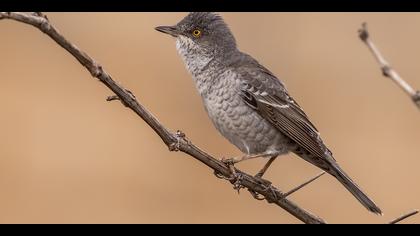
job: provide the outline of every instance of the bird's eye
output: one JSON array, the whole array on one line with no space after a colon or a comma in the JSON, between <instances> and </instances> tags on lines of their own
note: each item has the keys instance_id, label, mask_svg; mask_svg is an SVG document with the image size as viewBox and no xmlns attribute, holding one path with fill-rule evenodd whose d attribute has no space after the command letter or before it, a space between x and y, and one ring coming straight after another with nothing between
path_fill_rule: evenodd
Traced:
<instances>
[{"instance_id":1,"label":"bird's eye","mask_svg":"<svg viewBox=\"0 0 420 236\"><path fill-rule=\"evenodd\" d=\"M201 31L197 29L195 29L192 33L193 36L197 38L201 36Z\"/></svg>"}]
</instances>

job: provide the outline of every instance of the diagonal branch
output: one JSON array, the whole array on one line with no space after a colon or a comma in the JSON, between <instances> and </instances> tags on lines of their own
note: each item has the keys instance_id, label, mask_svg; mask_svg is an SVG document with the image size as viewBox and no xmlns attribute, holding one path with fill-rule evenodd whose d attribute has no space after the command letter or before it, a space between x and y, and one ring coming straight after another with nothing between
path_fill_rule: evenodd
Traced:
<instances>
[{"instance_id":1,"label":"diagonal branch","mask_svg":"<svg viewBox=\"0 0 420 236\"><path fill-rule=\"evenodd\" d=\"M391 79L404 91L409 95L412 100L417 106L420 110L420 92L413 89L406 81L402 79L399 75L389 64L382 55L376 46L370 38L366 23L362 23L362 28L358 31L360 39L364 42L372 53L379 64L381 68L383 75Z\"/></svg>"},{"instance_id":2,"label":"diagonal branch","mask_svg":"<svg viewBox=\"0 0 420 236\"><path fill-rule=\"evenodd\" d=\"M34 26L46 34L78 60L90 73L94 77L100 80L106 86L115 93L118 98L124 105L132 110L150 126L168 147L170 151L181 151L191 156L211 168L218 176L222 176L227 179L236 187L245 187L252 193L262 195L269 203L273 203L279 206L300 220L305 223L325 223L324 220L303 209L291 201L283 197L283 193L272 185L269 181L258 179L235 168L237 175L232 176L230 169L225 164L206 153L186 139L182 132L172 133L167 129L143 106L137 101L133 94L114 81L110 75L92 58L61 35L55 27L51 24L46 16L38 12L34 13L0 12L0 19L10 19ZM115 97L111 97L110 100L115 100Z\"/></svg>"},{"instance_id":3,"label":"diagonal branch","mask_svg":"<svg viewBox=\"0 0 420 236\"><path fill-rule=\"evenodd\" d=\"M402 221L403 220L408 218L420 212L417 210L412 210L414 211L410 211L410 212L403 215L395 219L388 223L391 224L395 224Z\"/></svg>"}]
</instances>

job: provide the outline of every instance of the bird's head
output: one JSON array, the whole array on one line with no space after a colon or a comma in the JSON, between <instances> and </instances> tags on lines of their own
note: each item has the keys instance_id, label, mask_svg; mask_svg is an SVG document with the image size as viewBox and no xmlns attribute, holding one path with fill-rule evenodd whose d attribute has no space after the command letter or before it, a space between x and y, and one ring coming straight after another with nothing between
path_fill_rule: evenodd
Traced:
<instances>
[{"instance_id":1,"label":"bird's head","mask_svg":"<svg viewBox=\"0 0 420 236\"><path fill-rule=\"evenodd\" d=\"M223 20L221 16L217 14L208 12L194 12L189 14L174 26L160 26L155 28L156 30L170 35L176 38L178 47L183 47L180 49L188 51L199 51L213 54L214 53L227 53L233 50L236 50L236 43L233 35L227 25Z\"/></svg>"}]
</instances>

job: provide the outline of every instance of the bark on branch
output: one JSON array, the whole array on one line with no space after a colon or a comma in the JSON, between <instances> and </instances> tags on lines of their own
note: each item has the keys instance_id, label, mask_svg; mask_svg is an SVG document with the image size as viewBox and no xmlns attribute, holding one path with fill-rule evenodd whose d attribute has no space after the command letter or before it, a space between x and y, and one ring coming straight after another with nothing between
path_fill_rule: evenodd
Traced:
<instances>
[{"instance_id":1,"label":"bark on branch","mask_svg":"<svg viewBox=\"0 0 420 236\"><path fill-rule=\"evenodd\" d=\"M150 126L168 147L170 151L180 151L185 153L198 160L212 169L218 177L222 177L230 181L236 189L242 188L246 188L257 198L261 196L270 203L274 203L282 208L304 223L313 224L318 224L325 223L325 221L295 204L295 203L283 197L283 192L272 186L269 181L263 181L239 170L235 169L239 175L239 179L232 176L230 169L223 163L205 152L186 139L185 135L181 132L172 133L166 128L142 105L138 102L133 94L114 81L110 75L92 58L73 44L60 34L58 30L52 25L44 14L38 12L34 13L4 12L0 12L0 19L10 19L34 26L50 37L58 44L70 53L74 57L89 71L92 76L100 80L106 86L115 93L118 98L124 105L132 110ZM110 97L109 100L115 100L115 97Z\"/></svg>"}]
</instances>

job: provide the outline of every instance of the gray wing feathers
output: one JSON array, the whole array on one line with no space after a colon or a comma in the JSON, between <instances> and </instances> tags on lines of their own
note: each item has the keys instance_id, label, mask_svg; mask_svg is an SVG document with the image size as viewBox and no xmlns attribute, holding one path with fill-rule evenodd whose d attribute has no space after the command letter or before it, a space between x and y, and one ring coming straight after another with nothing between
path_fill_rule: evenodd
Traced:
<instances>
[{"instance_id":1,"label":"gray wing feathers","mask_svg":"<svg viewBox=\"0 0 420 236\"><path fill-rule=\"evenodd\" d=\"M267 120L280 131L307 151L310 155L301 155L302 158L326 171L337 178L365 207L374 213L381 214L381 210L376 205L348 176L338 165L335 161L330 150L325 146L320 137L318 131L298 104L289 95L283 84L269 71L253 59L252 59L238 68L241 74L243 85L240 93L246 103L260 114L263 118Z\"/></svg>"},{"instance_id":2,"label":"gray wing feathers","mask_svg":"<svg viewBox=\"0 0 420 236\"><path fill-rule=\"evenodd\" d=\"M246 67L240 68L242 78L244 82L241 92L245 102L256 110L261 116L269 121L278 129L313 155L319 157L332 156L331 153L321 140L318 131L315 127L309 120L307 116L297 103L289 96L285 87L274 75L265 68L259 64L254 64L252 68Z\"/></svg>"}]
</instances>

